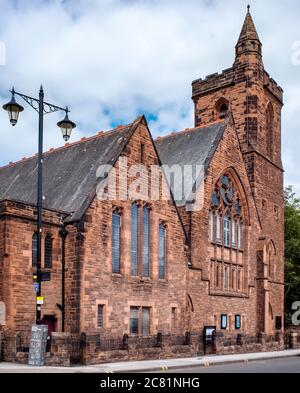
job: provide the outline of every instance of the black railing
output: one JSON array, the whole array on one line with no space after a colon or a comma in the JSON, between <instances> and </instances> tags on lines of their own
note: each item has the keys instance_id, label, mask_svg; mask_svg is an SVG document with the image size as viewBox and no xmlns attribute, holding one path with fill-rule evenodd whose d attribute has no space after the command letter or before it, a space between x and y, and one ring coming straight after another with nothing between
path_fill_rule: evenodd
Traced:
<instances>
[{"instance_id":1,"label":"black railing","mask_svg":"<svg viewBox=\"0 0 300 393\"><path fill-rule=\"evenodd\" d=\"M102 351L107 351L122 350L126 349L124 345L124 343L123 338L111 339L101 339L101 337L100 336L100 341L99 350Z\"/></svg>"}]
</instances>

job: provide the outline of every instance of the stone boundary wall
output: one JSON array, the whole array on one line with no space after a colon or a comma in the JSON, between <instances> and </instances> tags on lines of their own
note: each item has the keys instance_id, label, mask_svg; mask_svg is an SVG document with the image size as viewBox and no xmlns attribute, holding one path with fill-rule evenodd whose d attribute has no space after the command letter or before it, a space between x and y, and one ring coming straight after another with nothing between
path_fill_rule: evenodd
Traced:
<instances>
[{"instance_id":1,"label":"stone boundary wall","mask_svg":"<svg viewBox=\"0 0 300 393\"><path fill-rule=\"evenodd\" d=\"M286 349L300 349L300 332L291 331L285 333L279 332L272 336L268 336L262 333L256 336L249 336L241 334L233 335L215 332L212 343L205 349L202 335L188 333L184 336L176 336L159 334L148 338L124 336L120 338L103 337L98 334L91 335L83 333L79 335L67 333L53 333L48 348L46 359L46 366L59 366L68 367L75 364L91 365L119 361L130 361L181 358L187 358L207 354L225 355L230 354L278 351ZM28 360L28 343L20 345L20 336L5 331L0 340L2 344L2 360L26 364Z\"/></svg>"}]
</instances>

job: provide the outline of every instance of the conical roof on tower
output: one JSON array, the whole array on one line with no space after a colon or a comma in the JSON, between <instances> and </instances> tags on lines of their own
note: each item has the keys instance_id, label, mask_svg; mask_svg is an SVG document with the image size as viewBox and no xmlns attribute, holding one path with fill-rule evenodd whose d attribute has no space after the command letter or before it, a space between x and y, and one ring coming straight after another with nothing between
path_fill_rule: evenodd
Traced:
<instances>
[{"instance_id":1,"label":"conical roof on tower","mask_svg":"<svg viewBox=\"0 0 300 393\"><path fill-rule=\"evenodd\" d=\"M254 40L258 40L260 43L260 41L254 22L252 16L250 12L250 5L248 5L247 9L247 13L241 32L239 38L238 43L249 39Z\"/></svg>"}]
</instances>

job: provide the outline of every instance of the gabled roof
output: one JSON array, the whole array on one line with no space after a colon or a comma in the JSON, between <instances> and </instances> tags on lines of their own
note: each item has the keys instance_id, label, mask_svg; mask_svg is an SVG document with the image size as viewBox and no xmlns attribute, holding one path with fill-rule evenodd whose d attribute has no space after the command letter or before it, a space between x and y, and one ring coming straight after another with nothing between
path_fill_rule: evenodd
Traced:
<instances>
[{"instance_id":1,"label":"gabled roof","mask_svg":"<svg viewBox=\"0 0 300 393\"><path fill-rule=\"evenodd\" d=\"M45 197L44 208L64 212L70 215L70 219L79 219L86 205L90 203L95 194L97 182L96 172L101 165L114 165L138 124L141 119L140 118L131 124L122 128L118 128L106 133L100 133L96 136L79 141L66 147L59 148L44 154L44 187L43 194ZM0 200L10 200L17 201L29 204L36 204L37 184L37 156L10 165L6 167L0 168Z\"/></svg>"},{"instance_id":2,"label":"gabled roof","mask_svg":"<svg viewBox=\"0 0 300 393\"><path fill-rule=\"evenodd\" d=\"M191 165L195 168L197 166L203 166L205 173L217 148L227 126L227 121L225 120L205 127L190 129L182 132L174 133L166 137L160 138L155 141L156 147L162 164L170 167L177 165L183 168L184 166ZM180 186L180 182L174 182L174 184L170 184L171 189L178 205L183 205L187 200L179 200L175 197L182 194L181 189L176 189ZM192 189L194 184L187 184Z\"/></svg>"},{"instance_id":3,"label":"gabled roof","mask_svg":"<svg viewBox=\"0 0 300 393\"><path fill-rule=\"evenodd\" d=\"M57 149L53 149L44 154L44 208L64 213L68 216L67 221L79 220L89 206L96 194L96 188L103 173L100 173L99 168L106 165L114 165L140 123L146 121L144 117L140 117L132 124L106 132L102 132L92 138L84 138L78 142ZM203 165L207 169L226 127L226 121L201 128L197 128L175 133L155 141L155 146L162 164L170 166L177 165ZM0 201L7 200L16 201L32 205L36 205L37 183L37 155L9 165L0 169ZM176 195L175 191L171 186L171 191ZM176 200L178 206L180 201Z\"/></svg>"}]
</instances>

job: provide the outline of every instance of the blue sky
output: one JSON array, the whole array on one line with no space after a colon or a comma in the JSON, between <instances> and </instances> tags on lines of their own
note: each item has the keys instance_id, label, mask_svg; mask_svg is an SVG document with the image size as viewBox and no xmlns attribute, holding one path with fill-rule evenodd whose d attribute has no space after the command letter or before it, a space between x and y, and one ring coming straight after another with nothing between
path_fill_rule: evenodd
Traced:
<instances>
[{"instance_id":1,"label":"blue sky","mask_svg":"<svg viewBox=\"0 0 300 393\"><path fill-rule=\"evenodd\" d=\"M247 1L239 0L184 0L30 0L0 0L0 42L6 45L6 65L0 65L0 101L1 105L9 99L8 90L12 86L30 95L36 95L41 82L44 86L47 100L61 106L70 105L72 119L79 124L71 140L91 135L101 130L106 130L117 124L129 123L142 113L146 113L152 133L156 136L193 126L193 107L191 99L191 82L195 79L230 67L234 60L234 48L245 16ZM285 90L282 133L284 166L286 170L286 184L293 184L300 196L299 154L300 140L298 134L300 130L300 62L295 61L295 48L300 47L300 32L299 28L300 4L299 0L252 0L251 4L252 14L262 42L266 69ZM37 150L37 115L27 106L17 127L13 128L9 125L6 113L0 110L0 165L31 155ZM64 144L55 122L62 116L48 115L45 120L45 150Z\"/></svg>"}]
</instances>

